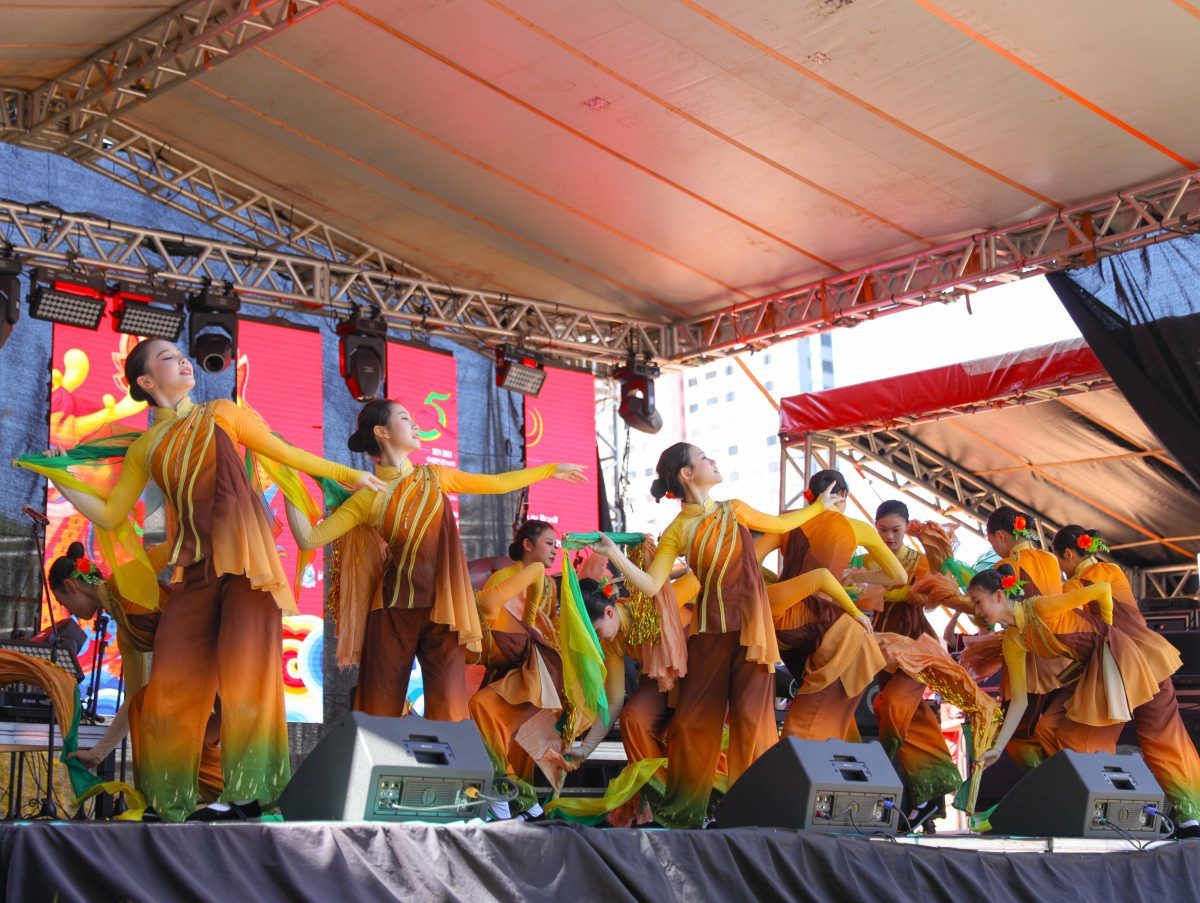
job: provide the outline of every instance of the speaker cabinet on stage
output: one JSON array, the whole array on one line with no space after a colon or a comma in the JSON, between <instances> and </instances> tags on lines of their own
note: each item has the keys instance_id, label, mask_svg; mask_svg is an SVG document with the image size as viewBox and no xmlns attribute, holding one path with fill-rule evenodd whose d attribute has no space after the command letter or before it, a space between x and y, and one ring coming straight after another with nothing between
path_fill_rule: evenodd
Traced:
<instances>
[{"instance_id":1,"label":"speaker cabinet on stage","mask_svg":"<svg viewBox=\"0 0 1200 903\"><path fill-rule=\"evenodd\" d=\"M777 827L841 833L857 830L896 830L902 786L880 743L851 743L833 740L819 742L784 738L755 762L728 791L715 815L720 828L745 827Z\"/></svg>"},{"instance_id":2,"label":"speaker cabinet on stage","mask_svg":"<svg viewBox=\"0 0 1200 903\"><path fill-rule=\"evenodd\" d=\"M327 733L300 766L280 798L279 805L286 820L409 821L447 822L481 816L487 804L481 797L467 794L490 794L494 770L475 725L470 721L457 723L426 720L420 717L390 718L351 712Z\"/></svg>"},{"instance_id":3,"label":"speaker cabinet on stage","mask_svg":"<svg viewBox=\"0 0 1200 903\"><path fill-rule=\"evenodd\" d=\"M1161 811L1164 804L1163 792L1140 756L1100 753L1086 754L1063 750L1025 775L1001 801L989 818L992 830L1000 834L1044 837L1119 838L1122 832L1135 837L1151 838L1158 835L1160 816L1145 813L1147 805Z\"/></svg>"}]
</instances>

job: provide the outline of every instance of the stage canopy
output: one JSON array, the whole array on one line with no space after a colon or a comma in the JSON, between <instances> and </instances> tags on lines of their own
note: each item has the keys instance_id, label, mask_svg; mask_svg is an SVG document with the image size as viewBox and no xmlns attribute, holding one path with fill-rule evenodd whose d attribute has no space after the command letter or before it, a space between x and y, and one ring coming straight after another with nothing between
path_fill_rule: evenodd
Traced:
<instances>
[{"instance_id":1,"label":"stage canopy","mask_svg":"<svg viewBox=\"0 0 1200 903\"><path fill-rule=\"evenodd\" d=\"M1101 530L1119 559L1133 567L1194 566L1200 547L1200 494L1115 387L1090 349L1080 339L883 380L783 399L780 432L786 446L850 451L856 459L890 468L897 484L930 491L944 506L981 518L1005 502L1037 517L1047 532L1070 522Z\"/></svg>"},{"instance_id":2,"label":"stage canopy","mask_svg":"<svg viewBox=\"0 0 1200 903\"><path fill-rule=\"evenodd\" d=\"M266 210L247 238L299 230L304 245L328 226L444 282L665 322L685 319L1057 211L1197 169L1200 117L1179 101L1179 86L1200 82L1200 7L1185 2L924 0L900 3L863 0L598 0L594 2L329 0L105 3L81 2L9 5L0 55L0 131L4 139L69 155L172 203L235 217L249 209ZM1125 225L1102 211L1061 242L1064 247ZM1171 218L1171 192L1161 208L1144 203L1146 216ZM823 328L836 319L836 304L826 297ZM979 266L969 247L958 276ZM666 339L654 352L683 354ZM1039 256L1031 245L1007 260ZM875 286L874 298L904 293ZM699 340L682 351L704 353Z\"/></svg>"}]
</instances>

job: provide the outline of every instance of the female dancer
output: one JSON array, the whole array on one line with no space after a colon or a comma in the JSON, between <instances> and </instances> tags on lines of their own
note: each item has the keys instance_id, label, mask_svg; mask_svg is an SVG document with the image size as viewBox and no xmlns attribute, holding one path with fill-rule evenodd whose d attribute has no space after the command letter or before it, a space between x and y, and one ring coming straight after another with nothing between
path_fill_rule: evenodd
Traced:
<instances>
[{"instance_id":1,"label":"female dancer","mask_svg":"<svg viewBox=\"0 0 1200 903\"><path fill-rule=\"evenodd\" d=\"M475 599L447 493L503 494L551 477L578 483L586 481L579 465L555 464L497 475L473 474L438 465L414 466L408 456L421 447L418 428L406 409L396 402L377 398L361 408L355 431L348 440L350 451L366 453L379 461L376 472L382 486L361 489L315 527L294 507L288 506L288 518L300 548L310 549L329 543L360 526L370 534L361 547L377 546L369 562L354 554L339 554L339 662L362 661L354 708L374 715L399 716L405 714L407 688L414 658L420 661L425 688L425 718L458 722L468 718L465 672L467 646L479 648L482 636ZM378 552L380 543L386 546L386 558Z\"/></svg>"},{"instance_id":2,"label":"female dancer","mask_svg":"<svg viewBox=\"0 0 1200 903\"><path fill-rule=\"evenodd\" d=\"M546 573L557 557L558 543L553 526L543 521L531 520L521 526L508 550L514 564L492 574L477 598L485 629L482 662L489 670L483 686L469 699L468 708L499 773L531 785L536 762L514 739L521 726L540 711L561 712L562 664L557 635L557 589Z\"/></svg>"},{"instance_id":3,"label":"female dancer","mask_svg":"<svg viewBox=\"0 0 1200 903\"><path fill-rule=\"evenodd\" d=\"M1037 534L1034 519L1009 506L1000 506L988 516L985 527L987 540L1000 559L996 566L1007 565L1024 585L1024 591L1027 596L1059 595L1063 592L1060 567L1055 556L1032 545ZM1026 667L1028 702L1023 719L1013 735L1007 751L1022 770L1029 771L1044 759L1043 749L1036 738L1037 723L1043 712L1052 704L1054 695L1061 686L1056 676L1070 664L1066 658L1056 660L1031 654Z\"/></svg>"},{"instance_id":4,"label":"female dancer","mask_svg":"<svg viewBox=\"0 0 1200 903\"><path fill-rule=\"evenodd\" d=\"M1133 720L1139 746L1146 761L1179 815L1177 829L1180 836L1200 836L1200 757L1180 717L1173 681L1169 678L1161 682L1153 699L1133 711ZM1125 573L1117 565L1099 560L1097 555L1109 549L1098 531L1085 529L1077 525L1068 525L1057 532L1051 544L1065 574L1071 575L1064 585L1067 590L1080 589L1100 582L1109 583L1115 603L1113 621L1117 627L1135 639L1149 659L1162 655L1169 663L1178 653L1166 640L1147 625Z\"/></svg>"},{"instance_id":5,"label":"female dancer","mask_svg":"<svg viewBox=\"0 0 1200 903\"><path fill-rule=\"evenodd\" d=\"M681 500L681 512L662 534L657 553L646 570L636 566L606 535L594 547L616 565L633 587L651 598L665 585L676 558L684 554L701 585L687 645L688 673L679 683L676 711L667 732L668 772L665 800L657 818L671 826L698 827L702 826L722 744L722 727L728 712L730 726L728 755L730 784L734 783L752 762L777 740L773 707L774 664L779 658L772 624L773 613L748 529L779 533L790 531L825 510L823 502L782 516L765 515L739 501L715 502L708 493L724 479L715 462L696 447L681 441L661 454L650 493L657 499L669 497ZM869 620L850 603L855 618L869 632ZM777 593L786 598L788 586L778 583Z\"/></svg>"},{"instance_id":6,"label":"female dancer","mask_svg":"<svg viewBox=\"0 0 1200 903\"><path fill-rule=\"evenodd\" d=\"M962 782L962 777L948 750L939 719L924 701L925 686L900 670L892 674L880 673L881 690L874 702L874 711L878 720L880 741L889 755L898 763L913 810L909 816L910 830L915 830L943 808L945 794L954 792ZM910 529L909 510L903 502L889 499L878 507L875 522L879 535L905 569L909 579L903 586L886 589L883 594L884 609L875 629L915 639L922 634L937 637L923 612L928 596L913 585L931 572L927 556L902 542ZM872 567L874 561L869 557L862 570L847 575L851 581L873 582L887 579L887 575ZM940 537L948 550L950 538L942 532ZM921 525L924 530L936 532L937 526Z\"/></svg>"},{"instance_id":7,"label":"female dancer","mask_svg":"<svg viewBox=\"0 0 1200 903\"><path fill-rule=\"evenodd\" d=\"M873 638L862 633L844 616L846 610L817 595L809 595L776 618L774 624L785 664L800 684L783 726L783 735L812 740L842 739L854 732L853 715L860 699L885 662ZM909 577L872 525L846 517L843 513L849 491L844 477L835 470L822 470L811 477L806 498L830 495L831 507L784 535L762 536L757 549L759 560L778 547L781 555L780 580L787 580L819 567L841 577L849 568L856 547L864 546L882 570L889 584L904 584Z\"/></svg>"},{"instance_id":8,"label":"female dancer","mask_svg":"<svg viewBox=\"0 0 1200 903\"><path fill-rule=\"evenodd\" d=\"M53 561L48 573L48 582L57 599L67 611L80 621L94 619L102 609L112 614L117 624L116 641L121 660L125 696L121 706L98 743L89 750L80 750L72 755L90 769L96 769L130 733L134 739L132 754L135 786L140 766L140 732L133 723L141 710L151 662L150 657L161 611L169 597L166 587L162 588L158 610L151 611L123 597L101 575L98 567L86 557L83 543L71 543L66 555ZM216 742L219 736L219 716L209 718L199 770L200 795L207 802L216 801L222 789L220 754ZM165 549L148 550L152 560L162 558L155 552Z\"/></svg>"},{"instance_id":9,"label":"female dancer","mask_svg":"<svg viewBox=\"0 0 1200 903\"><path fill-rule=\"evenodd\" d=\"M225 801L275 801L290 777L281 662L281 611L295 612L295 603L276 550L273 528L251 484L236 444L295 469L357 487L383 485L376 477L298 450L270 433L253 414L225 399L195 405L188 394L194 385L192 364L172 343L150 338L133 347L124 366L132 398L155 403L154 424L127 449L119 479L107 502L55 482L64 496L99 528L111 531L124 521L151 478L162 489L168 504L169 565L173 568L171 601L162 611L154 641L155 673L146 690L140 726L142 732L140 781L150 804L164 820L180 821L194 809L205 727L218 694L222 700L221 749ZM156 598L130 600L153 610Z\"/></svg>"}]
</instances>

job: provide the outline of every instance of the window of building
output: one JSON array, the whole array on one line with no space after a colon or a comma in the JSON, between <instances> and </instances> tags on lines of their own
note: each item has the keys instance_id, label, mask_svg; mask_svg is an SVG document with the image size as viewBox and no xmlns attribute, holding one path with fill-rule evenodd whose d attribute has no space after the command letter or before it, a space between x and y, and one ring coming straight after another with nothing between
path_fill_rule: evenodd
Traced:
<instances>
[{"instance_id":1,"label":"window of building","mask_svg":"<svg viewBox=\"0 0 1200 903\"><path fill-rule=\"evenodd\" d=\"M695 387L698 382L698 377L692 377L688 379L687 384L690 387Z\"/></svg>"},{"instance_id":2,"label":"window of building","mask_svg":"<svg viewBox=\"0 0 1200 903\"><path fill-rule=\"evenodd\" d=\"M738 446L734 445L729 447L728 452L730 456L736 455L738 452Z\"/></svg>"},{"instance_id":3,"label":"window of building","mask_svg":"<svg viewBox=\"0 0 1200 903\"><path fill-rule=\"evenodd\" d=\"M764 364L769 365L772 361L772 354L768 353L764 355Z\"/></svg>"},{"instance_id":4,"label":"window of building","mask_svg":"<svg viewBox=\"0 0 1200 903\"><path fill-rule=\"evenodd\" d=\"M699 408L699 404L694 403L689 405L689 412L694 413L698 412Z\"/></svg>"},{"instance_id":5,"label":"window of building","mask_svg":"<svg viewBox=\"0 0 1200 903\"><path fill-rule=\"evenodd\" d=\"M778 473L779 469L779 461L771 461L768 466L769 473Z\"/></svg>"},{"instance_id":6,"label":"window of building","mask_svg":"<svg viewBox=\"0 0 1200 903\"><path fill-rule=\"evenodd\" d=\"M739 472L731 472L730 479L731 482L736 482L740 480L740 476Z\"/></svg>"},{"instance_id":7,"label":"window of building","mask_svg":"<svg viewBox=\"0 0 1200 903\"><path fill-rule=\"evenodd\" d=\"M705 379L712 379L716 377L717 373L715 369L713 370L708 370L705 374Z\"/></svg>"},{"instance_id":8,"label":"window of building","mask_svg":"<svg viewBox=\"0 0 1200 903\"><path fill-rule=\"evenodd\" d=\"M732 392L728 392L725 397L725 399L728 403L734 401L735 394Z\"/></svg>"},{"instance_id":9,"label":"window of building","mask_svg":"<svg viewBox=\"0 0 1200 903\"><path fill-rule=\"evenodd\" d=\"M655 471L653 467L645 468L644 475L646 477L652 477Z\"/></svg>"},{"instance_id":10,"label":"window of building","mask_svg":"<svg viewBox=\"0 0 1200 903\"><path fill-rule=\"evenodd\" d=\"M774 381L769 380L764 384L767 391L772 391L774 388Z\"/></svg>"},{"instance_id":11,"label":"window of building","mask_svg":"<svg viewBox=\"0 0 1200 903\"><path fill-rule=\"evenodd\" d=\"M733 374L733 366L728 364L725 368L725 375L729 376Z\"/></svg>"},{"instance_id":12,"label":"window of building","mask_svg":"<svg viewBox=\"0 0 1200 903\"><path fill-rule=\"evenodd\" d=\"M715 396L707 399L706 404L708 406L715 406L718 400Z\"/></svg>"},{"instance_id":13,"label":"window of building","mask_svg":"<svg viewBox=\"0 0 1200 903\"><path fill-rule=\"evenodd\" d=\"M767 446L773 446L778 443L778 435L769 435L767 438Z\"/></svg>"}]
</instances>

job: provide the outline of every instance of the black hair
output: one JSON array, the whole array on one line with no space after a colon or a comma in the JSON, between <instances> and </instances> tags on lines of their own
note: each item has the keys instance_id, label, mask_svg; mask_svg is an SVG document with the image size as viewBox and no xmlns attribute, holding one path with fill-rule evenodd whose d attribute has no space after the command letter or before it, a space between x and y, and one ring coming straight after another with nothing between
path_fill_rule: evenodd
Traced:
<instances>
[{"instance_id":1,"label":"black hair","mask_svg":"<svg viewBox=\"0 0 1200 903\"><path fill-rule=\"evenodd\" d=\"M902 500L884 500L878 507L876 513L875 518L876 522L886 516L893 515L898 516L903 519L906 523L910 521L910 514L907 506Z\"/></svg>"},{"instance_id":2,"label":"black hair","mask_svg":"<svg viewBox=\"0 0 1200 903\"><path fill-rule=\"evenodd\" d=\"M147 338L137 343L126 356L124 367L124 375L129 388L130 397L135 401L149 403L153 403L153 397L136 382L140 377L147 374L149 362L149 349L154 342L166 340L154 338Z\"/></svg>"},{"instance_id":3,"label":"black hair","mask_svg":"<svg viewBox=\"0 0 1200 903\"><path fill-rule=\"evenodd\" d=\"M1013 569L1009 564L1002 564L995 568L987 569L977 572L972 578L967 589L980 589L989 593L1003 590L1002 583L1003 578L1016 575Z\"/></svg>"},{"instance_id":4,"label":"black hair","mask_svg":"<svg viewBox=\"0 0 1200 903\"><path fill-rule=\"evenodd\" d=\"M594 622L602 618L605 608L613 604L615 599L605 595L599 582L588 577L578 580L583 602L590 620Z\"/></svg>"},{"instance_id":5,"label":"black hair","mask_svg":"<svg viewBox=\"0 0 1200 903\"><path fill-rule=\"evenodd\" d=\"M988 517L986 521L986 533L1006 532L1015 535L1015 520L1022 515L1025 519L1025 529L1032 532L1036 532L1036 523L1033 517L1022 513L1010 506L1004 505L994 510Z\"/></svg>"},{"instance_id":6,"label":"black hair","mask_svg":"<svg viewBox=\"0 0 1200 903\"><path fill-rule=\"evenodd\" d=\"M819 497L830 485L834 485L834 491L839 494L847 494L849 490L845 477L836 470L827 469L816 472L810 479L807 488L812 494L814 498Z\"/></svg>"},{"instance_id":7,"label":"black hair","mask_svg":"<svg viewBox=\"0 0 1200 903\"><path fill-rule=\"evenodd\" d=\"M515 563L522 559L524 551L524 544L526 540L533 542L540 538L546 530L553 530L553 526L547 522L539 520L526 520L515 534L514 539L508 549L508 555Z\"/></svg>"},{"instance_id":8,"label":"black hair","mask_svg":"<svg viewBox=\"0 0 1200 903\"><path fill-rule=\"evenodd\" d=\"M1078 546L1078 542L1081 537L1086 535L1097 539L1101 539L1101 533L1094 529L1087 529L1075 524L1070 524L1060 529L1054 536L1051 544L1054 551L1060 555L1069 550L1081 552Z\"/></svg>"},{"instance_id":9,"label":"black hair","mask_svg":"<svg viewBox=\"0 0 1200 903\"><path fill-rule=\"evenodd\" d=\"M72 542L68 548L66 555L58 558L53 562L49 570L47 579L51 589L58 592L76 569L78 560L87 556L84 545L79 542Z\"/></svg>"},{"instance_id":10,"label":"black hair","mask_svg":"<svg viewBox=\"0 0 1200 903\"><path fill-rule=\"evenodd\" d=\"M378 440L374 433L375 426L388 426L391 417L393 401L386 399L373 399L365 404L359 411L355 430L347 440L349 450L356 453L365 453L373 457L380 457L381 449Z\"/></svg>"},{"instance_id":11,"label":"black hair","mask_svg":"<svg viewBox=\"0 0 1200 903\"><path fill-rule=\"evenodd\" d=\"M683 468L691 466L693 446L686 442L678 442L669 447L661 454L656 467L657 477L650 485L650 493L657 502L669 494L679 499L684 499L686 495L685 487L680 477L680 472Z\"/></svg>"}]
</instances>

